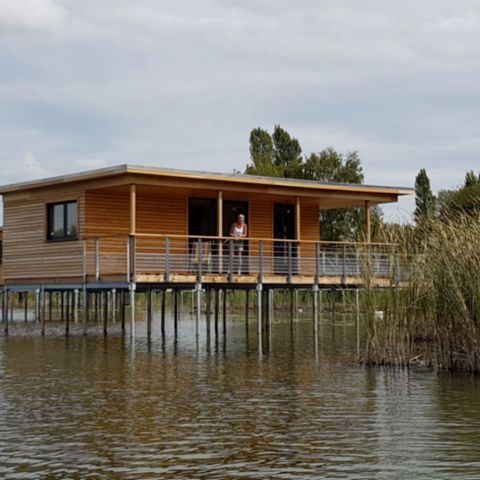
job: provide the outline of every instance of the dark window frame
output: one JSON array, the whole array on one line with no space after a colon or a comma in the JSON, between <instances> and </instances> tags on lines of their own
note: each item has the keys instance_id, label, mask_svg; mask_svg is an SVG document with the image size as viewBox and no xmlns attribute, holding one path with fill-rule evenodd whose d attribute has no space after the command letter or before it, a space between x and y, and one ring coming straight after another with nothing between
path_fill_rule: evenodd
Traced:
<instances>
[{"instance_id":1,"label":"dark window frame","mask_svg":"<svg viewBox=\"0 0 480 480\"><path fill-rule=\"evenodd\" d=\"M47 241L51 242L72 241L78 240L78 200L68 200L66 201L56 202L47 204ZM53 229L54 209L58 206L63 206L63 230L64 234L60 236L52 233ZM72 205L70 204L75 204L76 208L75 217L75 235L67 235L68 219L68 205Z\"/></svg>"}]
</instances>

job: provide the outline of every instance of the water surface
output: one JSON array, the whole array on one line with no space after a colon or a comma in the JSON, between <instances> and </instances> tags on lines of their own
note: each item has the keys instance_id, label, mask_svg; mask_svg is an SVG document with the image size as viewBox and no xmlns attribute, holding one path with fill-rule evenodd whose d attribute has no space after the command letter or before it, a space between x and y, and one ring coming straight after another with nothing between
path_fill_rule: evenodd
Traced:
<instances>
[{"instance_id":1,"label":"water surface","mask_svg":"<svg viewBox=\"0 0 480 480\"><path fill-rule=\"evenodd\" d=\"M277 319L260 355L254 321L247 332L241 319L229 319L225 338L220 325L218 338L212 327L209 339L203 324L200 339L195 342L193 319L181 318L176 341L170 323L163 341L156 323L153 342L138 337L134 343L120 337L118 323L104 339L98 326L91 326L89 336L83 337L75 325L72 338L63 338L61 326L48 325L46 338L39 337L37 325L13 325L10 338L0 338L0 479L168 479L172 478L199 479L307 479L312 478L377 479L480 479L480 382L474 377L441 375L425 370L398 371L362 368L354 360L357 343L354 321L339 317L333 322L323 318L317 346L312 338L312 324L308 317L293 322ZM138 335L142 336L146 325L139 322Z\"/></svg>"}]
</instances>

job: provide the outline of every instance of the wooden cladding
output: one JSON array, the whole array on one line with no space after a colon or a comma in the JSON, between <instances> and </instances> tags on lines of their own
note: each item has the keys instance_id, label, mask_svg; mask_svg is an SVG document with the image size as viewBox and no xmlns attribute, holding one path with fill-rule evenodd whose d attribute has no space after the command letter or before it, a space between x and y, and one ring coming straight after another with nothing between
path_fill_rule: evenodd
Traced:
<instances>
[{"instance_id":1,"label":"wooden cladding","mask_svg":"<svg viewBox=\"0 0 480 480\"><path fill-rule=\"evenodd\" d=\"M26 193L12 193L4 196L4 216L5 220L4 241L5 260L3 265L4 277L8 283L51 283L73 281L82 281L85 265L83 239L87 237L87 272L90 276L95 269L93 262L95 250L94 237L103 237L101 248L102 258L101 270L114 272L120 278L126 278L126 239L132 232L132 219L131 200L133 191L135 199L134 224L136 234L188 235L188 204L190 195L199 196L199 191L178 190L146 187L138 184L134 190L126 186L120 189L85 190L85 185L77 190L67 186L53 187ZM248 203L249 238L273 239L273 207L276 202L295 203L298 216L296 224L300 240L319 240L319 216L318 205L302 198L278 198L273 195L245 194L240 198ZM47 242L47 204L76 201L78 206L78 240L63 242ZM153 254L159 253L145 239L137 239L139 247ZM266 255L272 255L274 246L272 242L265 241L263 246ZM205 192L205 198L221 198L218 192ZM251 240L252 252L261 245L256 240ZM232 199L232 195L226 195L225 202ZM274 267L266 264L266 269ZM105 237L111 238L110 243Z\"/></svg>"},{"instance_id":2,"label":"wooden cladding","mask_svg":"<svg viewBox=\"0 0 480 480\"><path fill-rule=\"evenodd\" d=\"M82 243L77 240L62 242L48 242L47 237L47 204L76 200L78 207L78 228L79 236L83 235L85 224L85 198L83 192L74 190L66 191L62 188L52 189L46 191L38 192L34 195L4 195L4 256L3 271L4 279L12 283L21 281L27 283L41 278L53 283L62 279L81 276L82 270Z\"/></svg>"}]
</instances>

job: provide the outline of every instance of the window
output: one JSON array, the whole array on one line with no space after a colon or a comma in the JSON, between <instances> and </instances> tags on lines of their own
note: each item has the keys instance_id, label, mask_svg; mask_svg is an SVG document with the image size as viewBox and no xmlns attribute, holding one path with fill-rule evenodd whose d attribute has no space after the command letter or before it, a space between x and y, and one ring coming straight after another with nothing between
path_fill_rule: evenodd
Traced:
<instances>
[{"instance_id":1,"label":"window","mask_svg":"<svg viewBox=\"0 0 480 480\"><path fill-rule=\"evenodd\" d=\"M77 238L77 201L70 201L61 203L49 204L47 212L48 218L48 240L73 240Z\"/></svg>"}]
</instances>

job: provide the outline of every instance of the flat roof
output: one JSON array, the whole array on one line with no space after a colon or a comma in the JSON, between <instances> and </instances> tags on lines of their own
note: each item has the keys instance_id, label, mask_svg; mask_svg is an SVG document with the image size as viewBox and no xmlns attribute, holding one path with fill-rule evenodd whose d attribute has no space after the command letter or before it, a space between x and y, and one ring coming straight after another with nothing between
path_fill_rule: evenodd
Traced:
<instances>
[{"instance_id":1,"label":"flat roof","mask_svg":"<svg viewBox=\"0 0 480 480\"><path fill-rule=\"evenodd\" d=\"M323 182L312 180L305 180L290 178L260 176L237 173L218 173L135 165L124 164L116 166L34 180L25 182L21 182L0 186L0 194L31 189L98 179L122 175L133 174L197 180L220 181L238 183L312 189L350 191L385 194L408 195L415 193L412 188L389 186L381 186L333 182Z\"/></svg>"}]
</instances>

